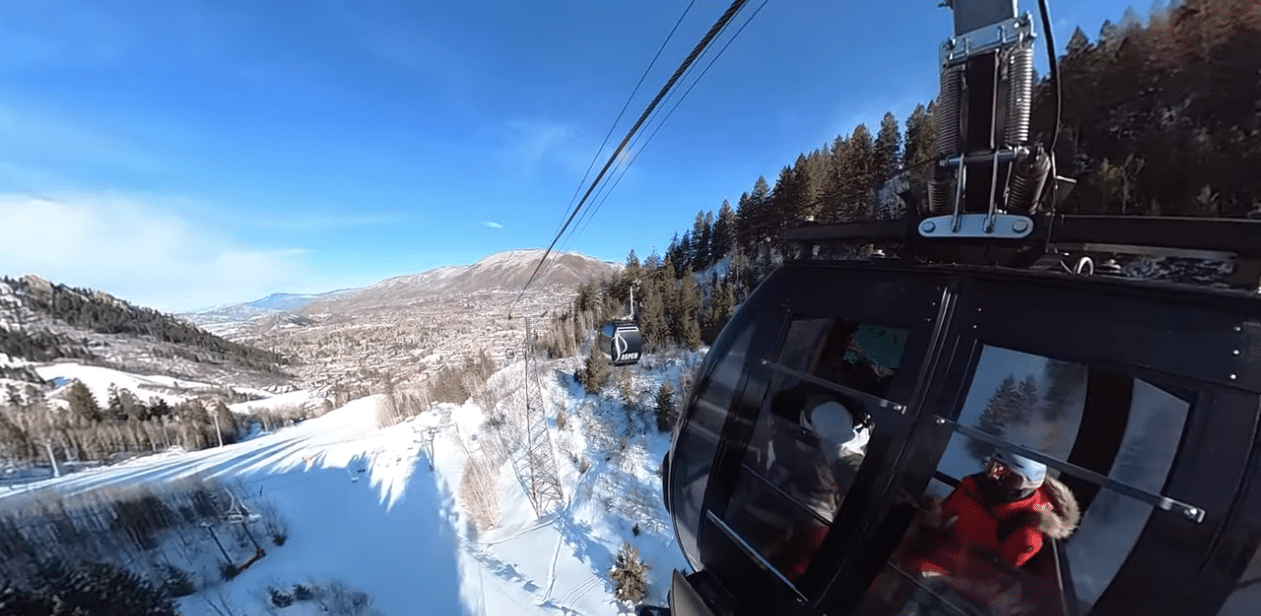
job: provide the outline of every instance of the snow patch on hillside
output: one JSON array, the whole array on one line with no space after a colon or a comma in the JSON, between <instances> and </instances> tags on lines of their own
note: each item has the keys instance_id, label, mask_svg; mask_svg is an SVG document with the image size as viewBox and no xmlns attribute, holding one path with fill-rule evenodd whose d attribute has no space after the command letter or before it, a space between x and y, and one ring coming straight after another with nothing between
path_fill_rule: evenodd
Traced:
<instances>
[{"instance_id":1,"label":"snow patch on hillside","mask_svg":"<svg viewBox=\"0 0 1261 616\"><path fill-rule=\"evenodd\" d=\"M176 404L195 396L185 393L175 393L175 390L197 390L214 391L222 388L213 384L159 375L137 375L104 367L83 365L77 363L67 362L34 367L37 374L46 381L52 382L59 387L63 386L76 379L83 382L91 392L99 405L104 406L109 399L109 389L112 384L120 389L127 389L146 402L152 395L165 400L170 404Z\"/></svg>"}]
</instances>

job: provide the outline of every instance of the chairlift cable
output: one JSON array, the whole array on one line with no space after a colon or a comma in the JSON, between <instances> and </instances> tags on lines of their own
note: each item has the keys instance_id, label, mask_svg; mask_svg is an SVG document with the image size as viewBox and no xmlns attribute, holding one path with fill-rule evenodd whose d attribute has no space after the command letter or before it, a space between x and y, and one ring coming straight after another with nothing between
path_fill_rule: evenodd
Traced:
<instances>
[{"instance_id":1,"label":"chairlift cable","mask_svg":"<svg viewBox=\"0 0 1261 616\"><path fill-rule=\"evenodd\" d=\"M665 96L674 86L679 78L722 29L747 2L747 0L734 0L732 3L696 46L649 105L607 161L547 249L536 268L521 290L509 311L509 319L514 308L537 275L547 257L568 227L581 210L586 201L630 140Z\"/></svg>"},{"instance_id":2,"label":"chairlift cable","mask_svg":"<svg viewBox=\"0 0 1261 616\"><path fill-rule=\"evenodd\" d=\"M1050 152L1053 156L1058 142L1060 118L1062 111L1062 89L1060 80L1051 19L1047 0L1038 0L1041 17L1046 36L1046 48L1048 54L1049 74L1053 89L1053 120L1054 124L1051 129Z\"/></svg>"},{"instance_id":3,"label":"chairlift cable","mask_svg":"<svg viewBox=\"0 0 1261 616\"><path fill-rule=\"evenodd\" d=\"M593 156L592 160L575 190L569 204L570 208L577 199L582 187L585 183L591 171L612 134L638 90L661 54L696 1L691 0L659 48L625 102L623 107L612 124L603 141Z\"/></svg>"},{"instance_id":4,"label":"chairlift cable","mask_svg":"<svg viewBox=\"0 0 1261 616\"><path fill-rule=\"evenodd\" d=\"M640 132L631 140L627 147L635 154L621 167L623 176L638 155L638 151L642 149L640 145L641 139L644 133ZM609 183L605 182L597 191L593 199L602 201L602 195L606 196L611 189ZM585 229L586 224L594 214L590 209L582 214L579 218L575 228L580 225ZM651 114L645 125L653 125L663 108L659 107ZM696 68L696 64L692 64L683 74L680 81L686 82ZM572 230L569 235L563 239L561 245L564 246L572 239L582 232L576 233ZM670 92L662 102L666 102L673 98L678 90ZM726 29L725 25L720 33ZM700 54L703 58L704 53Z\"/></svg>"},{"instance_id":5,"label":"chairlift cable","mask_svg":"<svg viewBox=\"0 0 1261 616\"><path fill-rule=\"evenodd\" d=\"M1062 86L1059 74L1051 19L1047 0L1038 0L1041 17L1046 36L1046 45L1048 56L1049 74L1053 89L1053 107L1051 135L1048 153L1050 157L1051 171L1048 180L1044 185L1043 195L1050 193L1053 205L1058 183L1056 179L1058 172L1055 155L1059 137L1062 109Z\"/></svg>"},{"instance_id":6,"label":"chairlift cable","mask_svg":"<svg viewBox=\"0 0 1261 616\"><path fill-rule=\"evenodd\" d=\"M579 220L582 226L576 233L572 233L565 242L582 233L616 186L625 175L630 167L657 132L691 90L699 81L718 58L766 4L768 0L764 1L725 44L683 95L668 112L663 120L659 123L640 148L636 150L630 161L623 167L621 172L609 188L603 191L603 195L597 194L600 199L593 211ZM938 161L939 156L933 156L927 159L918 161L895 171L883 178L880 183L883 184L902 174L912 172ZM742 233L738 230L736 235L741 235L773 225L780 221L771 221L746 230Z\"/></svg>"},{"instance_id":7,"label":"chairlift cable","mask_svg":"<svg viewBox=\"0 0 1261 616\"><path fill-rule=\"evenodd\" d=\"M669 110L643 143L635 152L616 179L604 194L580 230L571 237L581 234L607 199L609 195L624 176L661 127L669 118L696 85L741 32L756 16L769 0L764 0L724 45L705 67L700 74Z\"/></svg>"}]
</instances>

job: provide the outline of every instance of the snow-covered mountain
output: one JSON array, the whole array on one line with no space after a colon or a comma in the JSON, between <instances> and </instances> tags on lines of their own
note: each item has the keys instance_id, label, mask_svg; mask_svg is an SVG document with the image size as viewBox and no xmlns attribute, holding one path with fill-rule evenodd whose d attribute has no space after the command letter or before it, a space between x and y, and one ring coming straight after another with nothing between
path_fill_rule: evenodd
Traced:
<instances>
[{"instance_id":1,"label":"snow-covered mountain","mask_svg":"<svg viewBox=\"0 0 1261 616\"><path fill-rule=\"evenodd\" d=\"M464 296L484 291L513 291L521 289L534 272L545 252L541 250L512 250L492 254L471 265L438 267L419 274L391 278L368 287L313 301L301 310L304 314L349 313L358 310L401 306L423 298ZM621 270L621 265L596 259L576 253L551 253L531 286L532 290L553 287L574 287L585 281L615 274Z\"/></svg>"},{"instance_id":2,"label":"snow-covered mountain","mask_svg":"<svg viewBox=\"0 0 1261 616\"><path fill-rule=\"evenodd\" d=\"M312 294L276 293L252 302L225 305L179 314L184 318L218 335L246 338L260 330L281 327L300 327L310 324L306 316L335 314L345 316L361 311L404 307L417 300L431 298L453 298L483 292L518 291L534 272L545 251L541 250L513 250L494 253L471 265L437 267L421 273L391 278L367 287ZM624 266L572 252L554 253L531 285L532 290L575 286L585 281L615 274Z\"/></svg>"}]
</instances>

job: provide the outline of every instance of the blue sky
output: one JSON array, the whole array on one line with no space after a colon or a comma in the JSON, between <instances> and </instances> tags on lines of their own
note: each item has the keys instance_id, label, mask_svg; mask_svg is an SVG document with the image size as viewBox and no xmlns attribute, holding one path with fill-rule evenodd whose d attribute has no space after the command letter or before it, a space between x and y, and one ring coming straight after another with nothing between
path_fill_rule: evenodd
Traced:
<instances>
[{"instance_id":1,"label":"blue sky","mask_svg":"<svg viewBox=\"0 0 1261 616\"><path fill-rule=\"evenodd\" d=\"M498 250L546 247L563 220L588 166L631 90L689 1L282 0L256 1L112 1L4 0L0 10L0 275L35 273L58 282L101 289L144 305L172 311L255 299L272 292L317 292L369 284L442 265L466 264ZM937 95L937 47L950 33L950 12L931 0L774 0L766 4L665 123L582 232L561 247L619 263L633 247L642 257L691 225L697 210L717 210L724 198L734 202L762 174L772 183L780 167L863 122L874 128L886 110L904 120L914 106ZM611 141L618 142L687 53L728 5L729 0L697 0L628 108ZM1104 19L1119 20L1129 2L1121 0L1051 0L1059 48L1077 24L1093 37ZM713 54L762 1L751 0L709 53ZM1021 0L1021 11L1036 11L1036 2Z\"/></svg>"}]
</instances>

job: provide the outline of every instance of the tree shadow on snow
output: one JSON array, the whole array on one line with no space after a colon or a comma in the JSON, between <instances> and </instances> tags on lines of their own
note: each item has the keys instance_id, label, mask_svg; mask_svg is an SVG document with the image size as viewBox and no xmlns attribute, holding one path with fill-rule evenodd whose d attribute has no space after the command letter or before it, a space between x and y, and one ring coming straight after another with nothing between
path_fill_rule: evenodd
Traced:
<instances>
[{"instance_id":1,"label":"tree shadow on snow","mask_svg":"<svg viewBox=\"0 0 1261 616\"><path fill-rule=\"evenodd\" d=\"M351 459L349 465L324 466L318 464L299 472L302 480L295 482L294 471L274 478L279 484L266 491L281 506L290 522L291 550L288 545L275 551L279 561L288 552L301 563L283 568L303 571L311 578L340 578L350 586L364 590L372 599L373 606L388 614L418 613L463 614L466 610L460 594L460 573L452 497L440 487L424 456L416 456L402 485L394 485L395 497L386 502L381 493L379 480L374 482L370 456L361 454Z\"/></svg>"}]
</instances>

